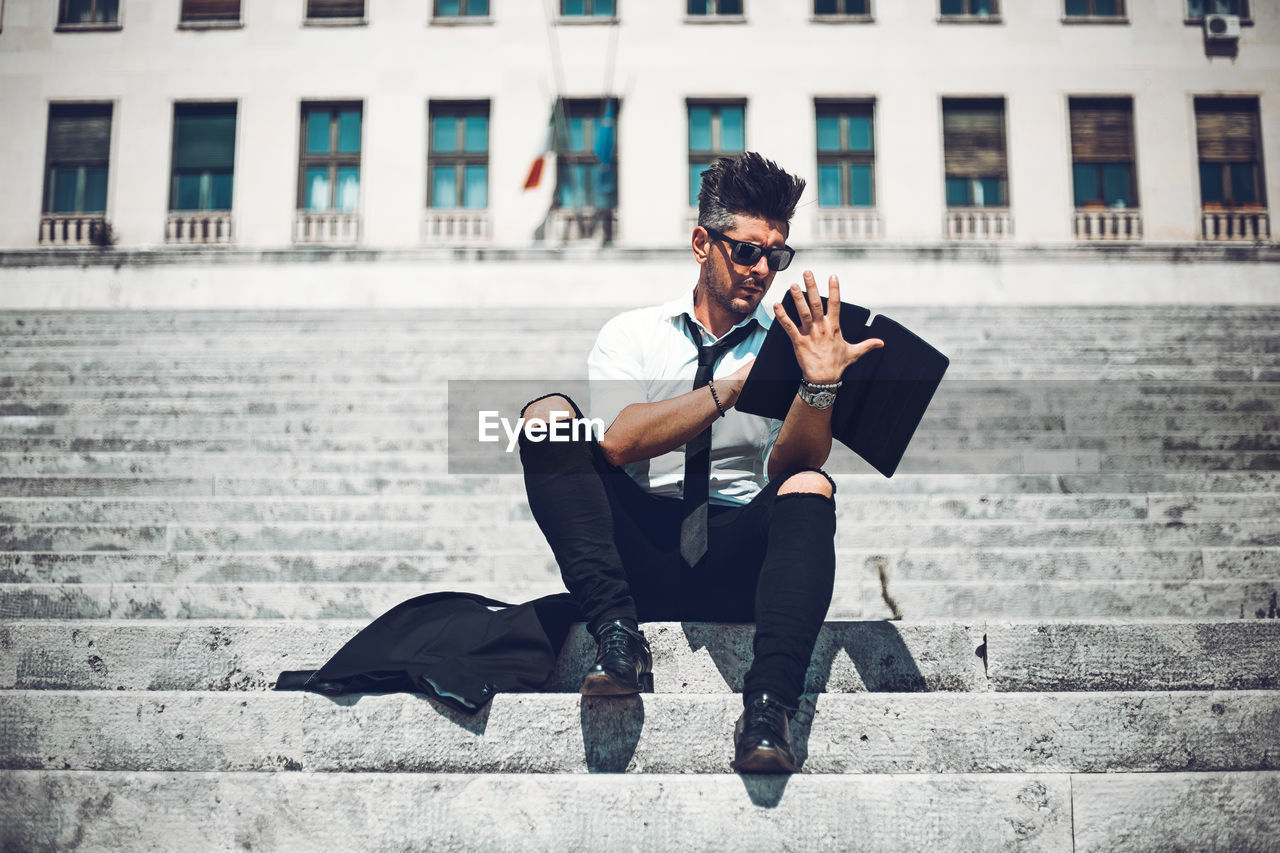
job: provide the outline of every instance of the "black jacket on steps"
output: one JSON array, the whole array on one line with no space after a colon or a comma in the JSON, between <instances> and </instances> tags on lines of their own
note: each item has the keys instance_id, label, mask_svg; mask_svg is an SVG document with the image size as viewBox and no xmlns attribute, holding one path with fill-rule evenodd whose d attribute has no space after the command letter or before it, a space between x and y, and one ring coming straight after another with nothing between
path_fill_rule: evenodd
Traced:
<instances>
[{"instance_id":1,"label":"black jacket on steps","mask_svg":"<svg viewBox=\"0 0 1280 853\"><path fill-rule=\"evenodd\" d=\"M464 713L474 714L498 692L523 692L539 690L550 677L571 623L582 619L567 592L513 605L469 593L444 592L422 595L396 605L352 638L319 670L282 671L274 689L315 692L327 695L405 692L424 693Z\"/></svg>"}]
</instances>

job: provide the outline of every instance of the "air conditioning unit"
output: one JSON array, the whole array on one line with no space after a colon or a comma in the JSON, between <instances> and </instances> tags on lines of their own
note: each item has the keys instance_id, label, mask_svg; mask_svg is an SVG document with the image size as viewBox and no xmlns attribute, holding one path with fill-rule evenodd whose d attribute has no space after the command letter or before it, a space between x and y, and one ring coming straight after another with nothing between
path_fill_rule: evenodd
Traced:
<instances>
[{"instance_id":1,"label":"air conditioning unit","mask_svg":"<svg viewBox=\"0 0 1280 853\"><path fill-rule=\"evenodd\" d=\"M1240 36L1240 17L1235 15L1211 14L1204 17L1204 31L1206 40L1214 41L1219 40L1237 40Z\"/></svg>"}]
</instances>

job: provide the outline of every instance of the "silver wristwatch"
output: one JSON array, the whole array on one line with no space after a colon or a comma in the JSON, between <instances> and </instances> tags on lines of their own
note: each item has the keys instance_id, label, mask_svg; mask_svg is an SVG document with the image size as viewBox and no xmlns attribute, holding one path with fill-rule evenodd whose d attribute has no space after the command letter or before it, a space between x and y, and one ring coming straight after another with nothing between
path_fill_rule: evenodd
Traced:
<instances>
[{"instance_id":1,"label":"silver wristwatch","mask_svg":"<svg viewBox=\"0 0 1280 853\"><path fill-rule=\"evenodd\" d=\"M829 408L835 403L837 396L836 392L842 386L842 381L824 384L809 382L802 379L798 394L801 400L811 407L821 410Z\"/></svg>"}]
</instances>

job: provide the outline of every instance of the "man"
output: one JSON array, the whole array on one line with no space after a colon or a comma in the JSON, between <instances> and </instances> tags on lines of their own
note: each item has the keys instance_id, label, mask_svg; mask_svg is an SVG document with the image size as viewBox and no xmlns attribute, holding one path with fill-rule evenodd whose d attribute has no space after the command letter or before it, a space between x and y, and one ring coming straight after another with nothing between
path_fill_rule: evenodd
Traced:
<instances>
[{"instance_id":1,"label":"man","mask_svg":"<svg viewBox=\"0 0 1280 853\"><path fill-rule=\"evenodd\" d=\"M605 324L588 359L593 415L608 425L600 441L532 442L522 437L521 454L530 506L557 559L567 588L586 618L599 651L580 688L584 695L632 695L651 682L652 659L639 620L755 621L754 660L744 679L744 710L735 727L735 769L741 772L796 772L799 767L789 741L788 716L795 711L814 644L830 603L834 577L835 485L821 469L831 448L831 404L845 368L882 341L848 344L839 331L839 282L830 279L831 313L825 314L814 277L804 272L805 289L791 285L800 323L793 323L778 304L770 311L761 303L777 272L787 267L794 253L784 241L805 183L754 152L720 159L703 173L691 250L700 270L695 288L669 304L624 313ZM805 380L783 421L747 415L733 408L771 323L780 322L792 341ZM549 421L582 413L573 400L552 394L527 405L522 416Z\"/></svg>"}]
</instances>

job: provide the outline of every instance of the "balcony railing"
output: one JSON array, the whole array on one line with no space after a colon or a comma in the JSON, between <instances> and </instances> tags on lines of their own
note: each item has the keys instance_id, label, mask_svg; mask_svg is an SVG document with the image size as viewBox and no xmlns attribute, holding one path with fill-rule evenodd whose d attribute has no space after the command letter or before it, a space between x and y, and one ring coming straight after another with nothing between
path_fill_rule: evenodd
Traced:
<instances>
[{"instance_id":1,"label":"balcony railing","mask_svg":"<svg viewBox=\"0 0 1280 853\"><path fill-rule=\"evenodd\" d=\"M430 244L473 244L490 242L492 235L489 212L485 210L475 211L445 210L429 209L424 214L422 233L423 242Z\"/></svg>"},{"instance_id":2,"label":"balcony railing","mask_svg":"<svg viewBox=\"0 0 1280 853\"><path fill-rule=\"evenodd\" d=\"M167 215L165 237L167 243L188 244L226 244L232 241L232 220L230 211L172 211Z\"/></svg>"},{"instance_id":3,"label":"balcony railing","mask_svg":"<svg viewBox=\"0 0 1280 853\"><path fill-rule=\"evenodd\" d=\"M824 242L851 242L880 239L882 235L881 219L878 211L868 208L830 208L818 211L816 224L817 228L817 238Z\"/></svg>"},{"instance_id":4,"label":"balcony railing","mask_svg":"<svg viewBox=\"0 0 1280 853\"><path fill-rule=\"evenodd\" d=\"M41 216L39 242L41 246L106 246L111 244L110 229L105 220L105 214L45 214Z\"/></svg>"},{"instance_id":5,"label":"balcony railing","mask_svg":"<svg viewBox=\"0 0 1280 853\"><path fill-rule=\"evenodd\" d=\"M1077 209L1074 214L1074 231L1076 239L1093 241L1138 240L1142 239L1142 223L1140 211L1131 209Z\"/></svg>"},{"instance_id":6,"label":"balcony railing","mask_svg":"<svg viewBox=\"0 0 1280 853\"><path fill-rule=\"evenodd\" d=\"M1010 211L1006 208L967 208L947 211L945 225L946 238L950 240L999 240L1011 238L1013 230L1013 225Z\"/></svg>"},{"instance_id":7,"label":"balcony railing","mask_svg":"<svg viewBox=\"0 0 1280 853\"><path fill-rule=\"evenodd\" d=\"M559 208L552 210L548 222L547 241L555 243L594 241L606 244L613 242L616 236L617 226L617 209L567 208Z\"/></svg>"},{"instance_id":8,"label":"balcony railing","mask_svg":"<svg viewBox=\"0 0 1280 853\"><path fill-rule=\"evenodd\" d=\"M357 244L360 239L360 215L354 212L315 211L297 211L295 222L294 241L300 244L321 244L350 245Z\"/></svg>"},{"instance_id":9,"label":"balcony railing","mask_svg":"<svg viewBox=\"0 0 1280 853\"><path fill-rule=\"evenodd\" d=\"M1264 210L1244 211L1217 211L1203 210L1202 215L1202 239L1214 241L1269 241L1271 238L1268 213Z\"/></svg>"}]
</instances>

